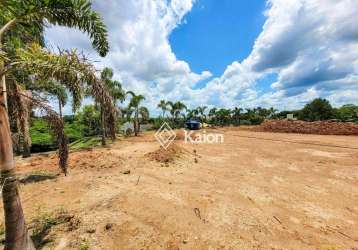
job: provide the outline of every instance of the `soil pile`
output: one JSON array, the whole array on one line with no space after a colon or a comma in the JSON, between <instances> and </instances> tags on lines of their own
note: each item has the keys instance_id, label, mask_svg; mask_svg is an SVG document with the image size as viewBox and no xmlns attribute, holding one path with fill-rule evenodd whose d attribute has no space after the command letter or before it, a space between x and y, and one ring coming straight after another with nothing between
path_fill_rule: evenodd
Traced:
<instances>
[{"instance_id":1,"label":"soil pile","mask_svg":"<svg viewBox=\"0 0 358 250\"><path fill-rule=\"evenodd\" d=\"M331 135L358 135L358 124L329 121L319 121L311 122L301 121L279 120L266 120L260 127L259 129L266 132L272 132L293 133L310 134Z\"/></svg>"},{"instance_id":2,"label":"soil pile","mask_svg":"<svg viewBox=\"0 0 358 250\"><path fill-rule=\"evenodd\" d=\"M109 149L103 149L99 150L91 151L92 150L86 151L78 152L78 154L73 154L69 159L69 165L71 169L78 168L86 169L91 168L100 169L104 169L121 166L123 161L123 159L114 152Z\"/></svg>"},{"instance_id":3,"label":"soil pile","mask_svg":"<svg viewBox=\"0 0 358 250\"><path fill-rule=\"evenodd\" d=\"M183 152L182 148L181 148L177 145L173 143L166 149L165 149L161 147L157 150L153 152L148 153L145 155L151 159L151 160L156 161L162 163L166 163L173 162L175 158L180 156Z\"/></svg>"}]
</instances>

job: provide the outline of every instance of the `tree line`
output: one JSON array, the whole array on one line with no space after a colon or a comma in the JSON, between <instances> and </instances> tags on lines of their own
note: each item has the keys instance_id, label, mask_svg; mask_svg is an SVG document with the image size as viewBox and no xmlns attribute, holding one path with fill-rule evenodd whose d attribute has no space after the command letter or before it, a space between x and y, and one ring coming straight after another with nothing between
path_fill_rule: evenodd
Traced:
<instances>
[{"instance_id":1,"label":"tree line","mask_svg":"<svg viewBox=\"0 0 358 250\"><path fill-rule=\"evenodd\" d=\"M353 122L358 123L358 106L351 104L344 105L338 108L333 108L329 101L321 98L317 98L307 104L301 110L279 111L273 107L269 108L256 107L258 108L247 108L245 109L237 107L231 109L227 108L218 108L214 107L210 109L206 106L201 106L191 109L189 109L183 102L173 102L162 100L159 102L157 106L161 111L161 116L153 121L156 125L157 128L164 119L174 127L183 127L185 121L192 119L215 126L227 126L231 125L235 126L244 125L259 125L266 119L287 119L287 114L292 114L295 119L307 121L332 120L343 122Z\"/></svg>"},{"instance_id":2,"label":"tree line","mask_svg":"<svg viewBox=\"0 0 358 250\"><path fill-rule=\"evenodd\" d=\"M116 133L125 132L120 130L123 123L128 122L133 124L133 131L134 135L138 135L141 124L151 124L154 129L158 129L165 120L172 128L183 128L186 121L193 119L209 125L220 126L260 125L265 119L287 119L287 114L292 114L295 119L307 121L330 120L334 120L344 122L358 122L358 106L351 104L344 105L338 108L333 108L330 103L326 100L318 98L309 103L299 110L283 111L279 111L273 108L263 108L259 107L250 109L245 109L236 107L232 109L224 108L212 108L210 109L206 106L201 106L191 109L181 101L175 102L162 100L158 103L157 107L160 111L159 117L150 117L149 109L142 104L145 99L143 95L137 95L131 91L125 91L120 83L112 80L113 74L112 69L106 68L103 71L102 78L104 79L118 111L117 114ZM92 137L101 136L102 145L108 135L108 129L102 118L102 114L100 110L100 106L95 104L85 105L84 107L73 115L68 115L64 116L64 129L68 138L70 143ZM39 118L33 117L30 128L30 132L32 140L32 152L38 152L47 151L56 149L51 133L44 118ZM128 105L122 103L127 99ZM94 144L99 141L93 140Z\"/></svg>"}]
</instances>

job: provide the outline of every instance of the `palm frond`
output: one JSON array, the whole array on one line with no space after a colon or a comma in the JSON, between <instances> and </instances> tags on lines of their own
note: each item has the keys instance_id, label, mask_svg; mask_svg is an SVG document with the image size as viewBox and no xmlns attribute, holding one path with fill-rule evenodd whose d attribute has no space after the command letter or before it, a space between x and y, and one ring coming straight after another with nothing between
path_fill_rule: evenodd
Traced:
<instances>
[{"instance_id":1,"label":"palm frond","mask_svg":"<svg viewBox=\"0 0 358 250\"><path fill-rule=\"evenodd\" d=\"M107 29L103 21L97 12L93 11L92 8L91 1L87 0L33 0L11 1L3 0L0 6L3 12L2 16L5 21L16 20L16 24L24 26L29 25L35 25L42 27L46 22L52 24L66 26L72 28L77 28L82 31L87 33L91 39L93 47L98 51L101 56L105 56L109 50Z\"/></svg>"},{"instance_id":2,"label":"palm frond","mask_svg":"<svg viewBox=\"0 0 358 250\"><path fill-rule=\"evenodd\" d=\"M24 107L27 106L25 102L30 102L34 105L40 109L45 112L46 116L45 117L48 121L55 140L58 147L59 163L60 167L66 176L67 172L68 160L69 149L68 151L68 140L65 134L63 121L56 112L52 110L52 108L41 101L37 99L32 97L23 91L20 85L13 82L12 87L13 91L11 92L13 99L19 104L18 111L22 113L20 115L25 115ZM24 119L27 117L23 117L20 119Z\"/></svg>"},{"instance_id":3,"label":"palm frond","mask_svg":"<svg viewBox=\"0 0 358 250\"><path fill-rule=\"evenodd\" d=\"M75 50L69 51L60 51L59 55L54 54L45 49L42 48L38 45L34 44L27 49L20 49L16 52L18 57L15 61L17 65L24 68L33 75L35 81L43 81L49 79L54 79L66 87L73 97L73 106L74 110L78 109L84 94L84 89L89 89L90 93L94 98L96 102L101 104L107 117L107 121L109 122L110 131L112 138L115 138L115 133L116 111L112 102L112 99L107 88L103 83L96 75L96 71L92 64L83 56L79 56Z\"/></svg>"}]
</instances>

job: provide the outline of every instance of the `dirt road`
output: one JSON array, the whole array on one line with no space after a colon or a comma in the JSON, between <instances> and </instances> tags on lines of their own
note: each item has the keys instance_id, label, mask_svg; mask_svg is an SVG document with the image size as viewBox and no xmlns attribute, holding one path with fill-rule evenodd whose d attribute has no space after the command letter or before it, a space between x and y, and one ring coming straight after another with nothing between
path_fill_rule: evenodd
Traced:
<instances>
[{"instance_id":1,"label":"dirt road","mask_svg":"<svg viewBox=\"0 0 358 250\"><path fill-rule=\"evenodd\" d=\"M169 152L161 152L151 132L136 138L121 139L108 147L72 153L70 157L70 176L59 175L47 180L24 181L20 188L26 217L33 230L38 231L38 224L42 217L56 219L57 213L68 213L68 220L51 223L40 238L38 245L45 249L327 249L358 249L358 137L260 133L229 128L215 131L224 134L225 142L220 144L191 145L177 139ZM36 156L26 160L18 159L18 168L21 174L33 174L41 170L46 171L45 176L58 172L54 155Z\"/></svg>"}]
</instances>

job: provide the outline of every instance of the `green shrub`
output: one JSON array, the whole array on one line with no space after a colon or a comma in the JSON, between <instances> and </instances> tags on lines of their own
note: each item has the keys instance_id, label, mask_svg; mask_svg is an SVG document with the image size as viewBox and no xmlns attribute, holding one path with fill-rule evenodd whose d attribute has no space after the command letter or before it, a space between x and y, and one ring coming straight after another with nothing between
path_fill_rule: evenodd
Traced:
<instances>
[{"instance_id":1,"label":"green shrub","mask_svg":"<svg viewBox=\"0 0 358 250\"><path fill-rule=\"evenodd\" d=\"M30 130L30 136L32 141L31 152L35 153L40 152L44 152L53 150L56 148L53 142L53 138L50 130L48 122L45 119L41 118L33 118L31 123Z\"/></svg>"},{"instance_id":2,"label":"green shrub","mask_svg":"<svg viewBox=\"0 0 358 250\"><path fill-rule=\"evenodd\" d=\"M310 121L314 121L325 120L334 119L335 117L334 111L331 105L328 100L319 98L316 98L311 102L305 105L305 106L299 113L299 119L301 120Z\"/></svg>"},{"instance_id":3,"label":"green shrub","mask_svg":"<svg viewBox=\"0 0 358 250\"><path fill-rule=\"evenodd\" d=\"M252 123L248 120L241 120L240 123L240 125L252 125Z\"/></svg>"},{"instance_id":4,"label":"green shrub","mask_svg":"<svg viewBox=\"0 0 358 250\"><path fill-rule=\"evenodd\" d=\"M77 122L73 122L75 123L66 123L65 126L65 132L68 137L70 143L80 139L83 138L84 134L83 136L84 125Z\"/></svg>"}]
</instances>

